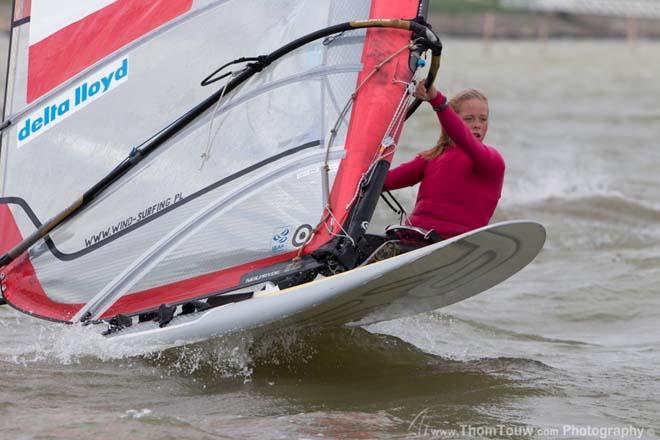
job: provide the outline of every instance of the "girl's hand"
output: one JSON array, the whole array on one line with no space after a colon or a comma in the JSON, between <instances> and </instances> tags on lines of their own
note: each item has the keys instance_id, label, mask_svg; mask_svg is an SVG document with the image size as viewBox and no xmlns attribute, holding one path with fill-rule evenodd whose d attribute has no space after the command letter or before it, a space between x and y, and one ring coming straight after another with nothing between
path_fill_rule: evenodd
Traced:
<instances>
[{"instance_id":1,"label":"girl's hand","mask_svg":"<svg viewBox=\"0 0 660 440\"><path fill-rule=\"evenodd\" d=\"M423 101L429 101L436 97L438 93L433 83L427 91L424 81L422 81L417 84L415 91L413 93L414 97Z\"/></svg>"}]
</instances>

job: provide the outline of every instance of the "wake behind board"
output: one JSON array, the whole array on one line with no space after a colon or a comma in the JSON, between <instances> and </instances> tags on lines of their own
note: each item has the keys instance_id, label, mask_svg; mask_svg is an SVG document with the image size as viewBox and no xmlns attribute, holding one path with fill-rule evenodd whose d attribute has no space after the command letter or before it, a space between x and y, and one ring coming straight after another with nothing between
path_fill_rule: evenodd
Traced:
<instances>
[{"instance_id":1,"label":"wake behind board","mask_svg":"<svg viewBox=\"0 0 660 440\"><path fill-rule=\"evenodd\" d=\"M175 317L165 328L159 328L157 323L145 322L112 334L110 338L117 341L138 341L142 344L164 345L168 346L200 341L225 334L251 329L268 331L280 328L325 327L345 325L353 326L364 325L408 316L445 307L476 295L502 282L530 263L542 249L546 235L544 226L532 221L509 221L488 226L411 252L332 276L283 290L259 294L248 300L228 304L203 312Z\"/></svg>"}]
</instances>

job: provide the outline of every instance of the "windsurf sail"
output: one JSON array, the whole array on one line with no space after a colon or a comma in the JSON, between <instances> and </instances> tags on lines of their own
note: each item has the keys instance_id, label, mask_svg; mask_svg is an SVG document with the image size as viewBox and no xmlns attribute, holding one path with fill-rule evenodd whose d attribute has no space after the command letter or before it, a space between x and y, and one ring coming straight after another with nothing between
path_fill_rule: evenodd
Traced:
<instances>
[{"instance_id":1,"label":"windsurf sail","mask_svg":"<svg viewBox=\"0 0 660 440\"><path fill-rule=\"evenodd\" d=\"M1 271L3 297L15 308L36 316L57 321L102 320L121 314L134 315L275 278L310 256L350 260L344 248L355 247L355 230L365 229L380 188L370 197L363 197L372 179L383 176L405 117L410 83L419 53L428 45L417 23L396 19L423 19L427 5L421 0L284 0L273 2L250 0L94 0L85 1L16 0L14 7L1 153L0 248L9 263ZM239 60L234 73L204 88L198 82L231 60Z\"/></svg>"}]
</instances>

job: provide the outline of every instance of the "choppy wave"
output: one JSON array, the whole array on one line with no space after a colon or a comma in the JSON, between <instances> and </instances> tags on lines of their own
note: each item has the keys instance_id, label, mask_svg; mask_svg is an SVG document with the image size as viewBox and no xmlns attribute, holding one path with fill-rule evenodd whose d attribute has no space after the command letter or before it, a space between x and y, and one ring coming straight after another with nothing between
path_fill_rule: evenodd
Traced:
<instances>
[{"instance_id":1,"label":"choppy wave","mask_svg":"<svg viewBox=\"0 0 660 440\"><path fill-rule=\"evenodd\" d=\"M554 199L575 199L586 198L594 196L619 194L610 187L609 181L605 178L592 175L583 175L577 170L564 170L564 173L556 173L549 174L540 172L532 176L519 175L508 179L503 190L500 206L507 207L513 206L535 204Z\"/></svg>"},{"instance_id":2,"label":"choppy wave","mask_svg":"<svg viewBox=\"0 0 660 440\"><path fill-rule=\"evenodd\" d=\"M535 212L546 213L550 215L560 215L565 216L569 219L583 219L598 222L609 222L615 225L625 226L630 225L639 225L660 226L660 206L643 200L637 200L616 192L598 192L591 194L559 197L551 196L540 198L531 202L508 204L502 205L502 211L519 211L523 209Z\"/></svg>"},{"instance_id":3,"label":"choppy wave","mask_svg":"<svg viewBox=\"0 0 660 440\"><path fill-rule=\"evenodd\" d=\"M594 344L578 340L545 337L541 335L528 333L518 332L512 330L499 327L495 325L473 320L452 316L452 320L463 323L481 332L486 332L498 337L505 337L511 340L537 342L541 343L558 344L566 346L589 346ZM431 315L438 315L440 314L434 311ZM540 364L548 367L541 363Z\"/></svg>"},{"instance_id":4,"label":"choppy wave","mask_svg":"<svg viewBox=\"0 0 660 440\"><path fill-rule=\"evenodd\" d=\"M655 248L660 236L660 207L646 201L626 197L618 193L602 193L570 197L550 197L523 204L505 205L498 210L494 220L501 220L521 218L529 218L537 220L544 224L548 230L548 248L611 250Z\"/></svg>"},{"instance_id":5,"label":"choppy wave","mask_svg":"<svg viewBox=\"0 0 660 440\"><path fill-rule=\"evenodd\" d=\"M518 368L550 368L537 361L517 359L484 358L461 360L426 351L395 336L370 332L359 328L353 329L343 328L328 330L287 330L265 335L245 332L154 353L146 353L138 348L113 344L105 338L87 328L54 324L41 324L19 318L12 328L4 324L4 338L15 343L5 343L0 352L0 361L26 367L33 365L70 365L127 360L157 367L169 375L191 376L210 387L220 384L257 382L263 385L274 381L304 378L311 380L335 380L343 382L347 376L365 383L387 381L389 377L434 377L441 382L457 375L464 376L466 380L508 381L491 374L511 372ZM416 393L422 392L423 385L414 386ZM424 330L421 324L416 330Z\"/></svg>"}]
</instances>

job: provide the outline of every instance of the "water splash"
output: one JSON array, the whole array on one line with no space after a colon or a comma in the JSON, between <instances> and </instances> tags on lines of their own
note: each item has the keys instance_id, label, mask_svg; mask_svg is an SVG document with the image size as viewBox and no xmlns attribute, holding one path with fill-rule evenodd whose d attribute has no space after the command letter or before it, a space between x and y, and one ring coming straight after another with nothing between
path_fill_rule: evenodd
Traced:
<instances>
[{"instance_id":1,"label":"water splash","mask_svg":"<svg viewBox=\"0 0 660 440\"><path fill-rule=\"evenodd\" d=\"M121 416L121 418L140 419L144 417L149 416L153 413L153 411L147 408L146 408L139 410L135 410L133 409L127 410L125 414Z\"/></svg>"},{"instance_id":2,"label":"water splash","mask_svg":"<svg viewBox=\"0 0 660 440\"><path fill-rule=\"evenodd\" d=\"M51 363L63 365L79 364L90 359L108 361L127 358L142 355L147 351L147 347L133 346L114 343L101 335L101 328L43 322L16 314L5 327L4 336L7 341L0 350L0 359L9 362L26 366L30 364L41 363Z\"/></svg>"}]
</instances>

